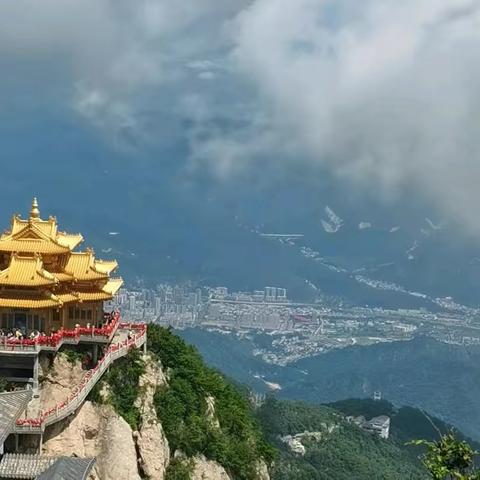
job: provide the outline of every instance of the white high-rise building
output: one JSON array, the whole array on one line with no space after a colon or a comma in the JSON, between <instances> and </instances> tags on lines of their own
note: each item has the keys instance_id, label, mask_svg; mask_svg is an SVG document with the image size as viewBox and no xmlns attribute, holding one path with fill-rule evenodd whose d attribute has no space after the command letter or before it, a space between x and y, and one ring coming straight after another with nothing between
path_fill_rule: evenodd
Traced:
<instances>
[{"instance_id":1,"label":"white high-rise building","mask_svg":"<svg viewBox=\"0 0 480 480\"><path fill-rule=\"evenodd\" d=\"M265 299L268 303L269 302L275 301L276 297L276 288L274 287L265 287Z\"/></svg>"},{"instance_id":2,"label":"white high-rise building","mask_svg":"<svg viewBox=\"0 0 480 480\"><path fill-rule=\"evenodd\" d=\"M161 307L162 303L161 301L161 297L157 296L155 296L154 301L154 306L155 304L154 311L156 316L160 315L161 311Z\"/></svg>"},{"instance_id":3,"label":"white high-rise building","mask_svg":"<svg viewBox=\"0 0 480 480\"><path fill-rule=\"evenodd\" d=\"M131 311L135 310L136 306L136 299L134 295L131 295L129 298L129 310Z\"/></svg>"},{"instance_id":4,"label":"white high-rise building","mask_svg":"<svg viewBox=\"0 0 480 480\"><path fill-rule=\"evenodd\" d=\"M285 301L287 298L287 290L284 288L277 288L276 294L277 300L278 301Z\"/></svg>"},{"instance_id":5,"label":"white high-rise building","mask_svg":"<svg viewBox=\"0 0 480 480\"><path fill-rule=\"evenodd\" d=\"M215 293L218 298L224 298L228 296L228 289L225 287L218 287L215 289Z\"/></svg>"}]
</instances>

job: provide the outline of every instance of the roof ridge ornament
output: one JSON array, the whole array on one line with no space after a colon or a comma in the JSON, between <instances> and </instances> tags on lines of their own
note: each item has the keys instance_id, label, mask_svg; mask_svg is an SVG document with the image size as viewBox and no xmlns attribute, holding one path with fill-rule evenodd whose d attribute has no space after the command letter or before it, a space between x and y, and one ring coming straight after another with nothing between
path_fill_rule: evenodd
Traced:
<instances>
[{"instance_id":1,"label":"roof ridge ornament","mask_svg":"<svg viewBox=\"0 0 480 480\"><path fill-rule=\"evenodd\" d=\"M35 219L39 219L40 217L40 213L37 199L38 198L34 197L32 202L32 206L30 212L30 220Z\"/></svg>"}]
</instances>

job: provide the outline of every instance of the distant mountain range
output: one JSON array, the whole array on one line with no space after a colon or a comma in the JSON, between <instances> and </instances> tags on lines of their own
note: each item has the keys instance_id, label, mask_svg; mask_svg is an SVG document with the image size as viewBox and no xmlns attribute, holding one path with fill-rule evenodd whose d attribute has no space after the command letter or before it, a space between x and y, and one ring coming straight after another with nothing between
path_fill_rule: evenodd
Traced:
<instances>
[{"instance_id":1,"label":"distant mountain range","mask_svg":"<svg viewBox=\"0 0 480 480\"><path fill-rule=\"evenodd\" d=\"M407 405L423 409L460 429L470 437L480 440L480 405L478 401L480 393L479 371L480 357L480 347L463 347L441 343L429 338L420 337L410 341L381 344L365 347L355 346L304 359L284 367L265 363L260 357L254 355L254 346L247 335L242 340L236 337L198 329L188 329L178 333L198 348L207 362L239 381L249 385L256 391L268 391L266 381L277 384L282 388L276 394L281 398L307 401L313 403L333 402L353 397L363 398L372 396L374 391L381 391L384 397L397 405Z\"/></svg>"}]
</instances>

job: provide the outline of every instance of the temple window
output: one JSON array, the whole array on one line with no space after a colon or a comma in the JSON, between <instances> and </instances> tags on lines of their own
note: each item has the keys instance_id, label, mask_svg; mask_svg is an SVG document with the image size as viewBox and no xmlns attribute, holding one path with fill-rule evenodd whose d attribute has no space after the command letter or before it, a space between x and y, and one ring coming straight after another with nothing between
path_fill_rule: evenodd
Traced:
<instances>
[{"instance_id":1,"label":"temple window","mask_svg":"<svg viewBox=\"0 0 480 480\"><path fill-rule=\"evenodd\" d=\"M9 329L13 328L14 319L13 314L11 314L3 313L1 319L1 324L0 324L2 329Z\"/></svg>"}]
</instances>

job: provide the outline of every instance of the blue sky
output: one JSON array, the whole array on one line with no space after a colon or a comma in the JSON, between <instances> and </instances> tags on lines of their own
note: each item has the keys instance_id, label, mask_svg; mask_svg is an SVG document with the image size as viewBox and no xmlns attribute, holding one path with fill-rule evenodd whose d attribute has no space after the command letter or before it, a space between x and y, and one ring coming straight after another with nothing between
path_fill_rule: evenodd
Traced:
<instances>
[{"instance_id":1,"label":"blue sky","mask_svg":"<svg viewBox=\"0 0 480 480\"><path fill-rule=\"evenodd\" d=\"M43 0L18 0L0 5L0 116L5 145L11 144L18 162L8 168L13 173L39 158L32 145L40 145L45 171L70 160L58 157L88 140L98 152L86 163L101 170L104 156L132 162L157 162L153 170L160 172L166 155L172 155L190 179L209 177L212 182L233 182L248 190L242 179L267 168L283 176L293 169L311 184L312 176L328 174L347 190L375 196L380 203L401 203L407 194L433 207L441 217L458 221L467 231L478 235L480 228L476 206L480 200L477 185L480 177L479 146L480 9L478 0L369 0L362 2L351 0L194 0L179 2L160 0Z\"/></svg>"}]
</instances>

